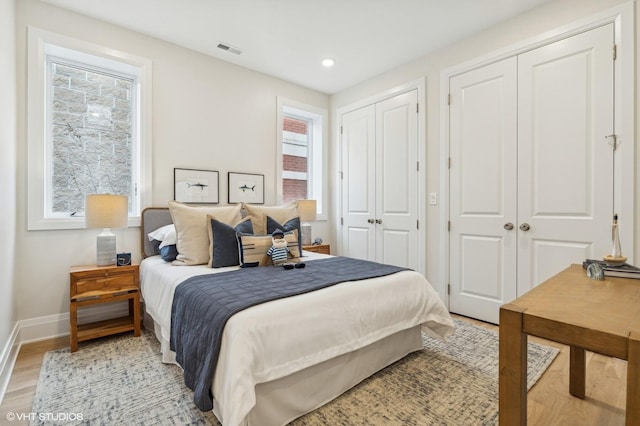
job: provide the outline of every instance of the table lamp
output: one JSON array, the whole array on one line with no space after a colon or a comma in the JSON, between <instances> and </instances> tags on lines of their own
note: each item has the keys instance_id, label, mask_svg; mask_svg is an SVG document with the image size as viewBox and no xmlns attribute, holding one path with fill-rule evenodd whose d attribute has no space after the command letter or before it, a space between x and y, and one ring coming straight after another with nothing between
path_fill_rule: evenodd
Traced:
<instances>
[{"instance_id":1,"label":"table lamp","mask_svg":"<svg viewBox=\"0 0 640 426\"><path fill-rule=\"evenodd\" d=\"M301 239L302 245L310 245L312 240L312 228L310 222L316 221L316 200L308 200L298 200L297 203L298 213L301 223Z\"/></svg>"},{"instance_id":2,"label":"table lamp","mask_svg":"<svg viewBox=\"0 0 640 426\"><path fill-rule=\"evenodd\" d=\"M116 236L112 233L110 228L125 228L128 224L128 196L108 194L92 194L86 196L85 215L85 224L87 228L103 228L102 233L97 236L97 266L104 266L116 264Z\"/></svg>"}]
</instances>

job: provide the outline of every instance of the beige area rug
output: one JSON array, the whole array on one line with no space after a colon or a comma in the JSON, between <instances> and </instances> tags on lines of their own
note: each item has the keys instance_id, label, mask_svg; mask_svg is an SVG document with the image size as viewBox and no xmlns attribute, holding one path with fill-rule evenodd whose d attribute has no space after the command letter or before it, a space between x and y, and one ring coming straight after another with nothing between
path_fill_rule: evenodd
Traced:
<instances>
[{"instance_id":1,"label":"beige area rug","mask_svg":"<svg viewBox=\"0 0 640 426\"><path fill-rule=\"evenodd\" d=\"M498 338L495 332L456 320L457 332L445 342L425 337L425 349L411 354L369 378L332 402L297 420L293 424L300 425L497 425ZM31 424L89 424L93 425L148 424L218 424L213 414L200 412L192 402L192 392L184 386L179 366L161 364L158 341L147 330L140 338L123 335L84 344L78 352L72 354L66 349L48 352L45 356L36 391L32 412L46 414L34 420ZM558 354L558 349L529 343L528 383L530 389Z\"/></svg>"}]
</instances>

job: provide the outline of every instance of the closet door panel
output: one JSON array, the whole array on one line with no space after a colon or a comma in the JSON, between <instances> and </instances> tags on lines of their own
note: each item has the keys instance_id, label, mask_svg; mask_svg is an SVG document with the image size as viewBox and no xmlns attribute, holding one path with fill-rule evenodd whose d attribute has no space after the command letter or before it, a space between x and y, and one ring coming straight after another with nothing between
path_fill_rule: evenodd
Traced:
<instances>
[{"instance_id":1,"label":"closet door panel","mask_svg":"<svg viewBox=\"0 0 640 426\"><path fill-rule=\"evenodd\" d=\"M605 137L613 133L613 23L522 54L518 59L519 76L518 81L518 225L528 224L529 230L518 230L518 296L566 267L569 263L580 263L586 258L600 258L610 250L610 229L613 201L613 153Z\"/></svg>"},{"instance_id":2,"label":"closet door panel","mask_svg":"<svg viewBox=\"0 0 640 426\"><path fill-rule=\"evenodd\" d=\"M376 104L376 221L376 232L378 241L376 261L417 269L418 265L417 252L418 242L417 221L418 215L417 160L418 156L417 115L417 91L412 91L394 97Z\"/></svg>"},{"instance_id":3,"label":"closet door panel","mask_svg":"<svg viewBox=\"0 0 640 426\"><path fill-rule=\"evenodd\" d=\"M343 188L343 226L342 241L344 254L348 256L368 260L375 260L375 247L376 243L375 226L374 220L376 216L375 185L375 107L372 105L347 113L343 115L342 146Z\"/></svg>"},{"instance_id":4,"label":"closet door panel","mask_svg":"<svg viewBox=\"0 0 640 426\"><path fill-rule=\"evenodd\" d=\"M515 58L511 58L456 76L450 80L450 196L450 307L451 311L498 324L499 307L515 298L517 215L516 207L517 157L517 63ZM508 224L515 226L510 230Z\"/></svg>"}]
</instances>

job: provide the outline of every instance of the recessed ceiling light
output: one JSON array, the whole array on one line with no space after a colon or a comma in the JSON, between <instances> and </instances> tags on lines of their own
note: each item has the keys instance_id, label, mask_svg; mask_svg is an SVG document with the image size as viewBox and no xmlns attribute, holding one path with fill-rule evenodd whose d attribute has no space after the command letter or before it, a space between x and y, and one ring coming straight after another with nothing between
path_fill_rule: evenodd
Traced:
<instances>
[{"instance_id":1,"label":"recessed ceiling light","mask_svg":"<svg viewBox=\"0 0 640 426\"><path fill-rule=\"evenodd\" d=\"M322 60L322 65L328 68L333 66L335 63L335 61L334 60L330 58L327 58Z\"/></svg>"}]
</instances>

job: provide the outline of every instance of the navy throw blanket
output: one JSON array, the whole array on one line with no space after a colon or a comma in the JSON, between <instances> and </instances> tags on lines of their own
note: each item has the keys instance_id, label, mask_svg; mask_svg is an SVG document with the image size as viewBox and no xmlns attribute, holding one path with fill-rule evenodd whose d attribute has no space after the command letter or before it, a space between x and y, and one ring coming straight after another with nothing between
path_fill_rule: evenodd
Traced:
<instances>
[{"instance_id":1,"label":"navy throw blanket","mask_svg":"<svg viewBox=\"0 0 640 426\"><path fill-rule=\"evenodd\" d=\"M172 308L170 348L176 353L176 360L183 369L185 384L194 391L194 402L201 411L208 411L213 408L212 387L214 374L217 364L223 331L227 320L237 312L255 305L283 298L302 294L343 282L361 280L388 275L404 270L404 268L344 257L334 257L307 262L306 267L287 270L279 266L248 268L221 273L191 277L176 287Z\"/></svg>"}]
</instances>

